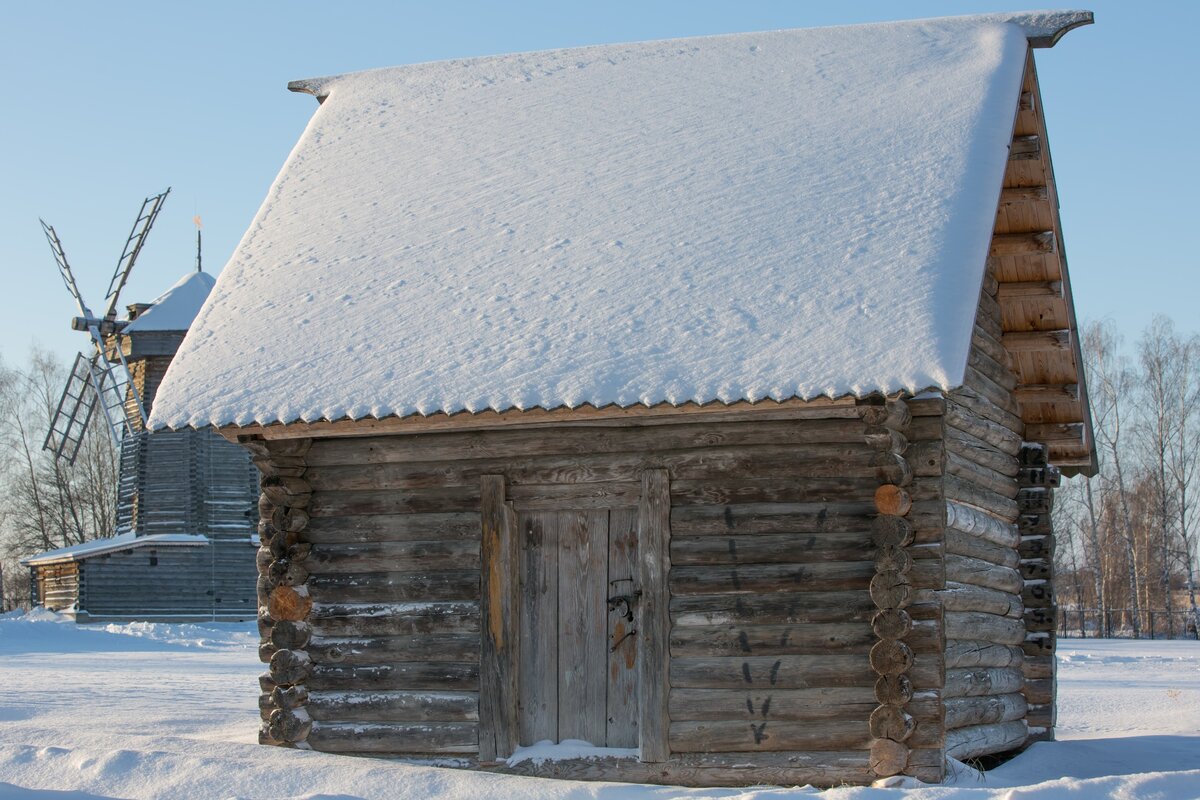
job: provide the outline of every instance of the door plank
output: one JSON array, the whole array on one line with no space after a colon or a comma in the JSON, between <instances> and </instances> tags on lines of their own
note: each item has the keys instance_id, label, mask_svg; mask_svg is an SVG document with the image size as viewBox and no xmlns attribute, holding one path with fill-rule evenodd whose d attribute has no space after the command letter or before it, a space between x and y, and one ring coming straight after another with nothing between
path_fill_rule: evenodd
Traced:
<instances>
[{"instance_id":1,"label":"door plank","mask_svg":"<svg viewBox=\"0 0 1200 800\"><path fill-rule=\"evenodd\" d=\"M671 501L668 471L664 469L647 469L642 474L642 492L638 509L639 588L642 592L637 616L639 633L639 697L640 759L645 762L662 762L669 758L669 719L667 711L670 662L668 643L670 626L667 578L670 568L670 523Z\"/></svg>"},{"instance_id":2,"label":"door plank","mask_svg":"<svg viewBox=\"0 0 1200 800\"><path fill-rule=\"evenodd\" d=\"M521 674L519 682L520 709L520 741L522 745L531 745L542 740L558 741L558 515L552 512L522 512L517 516L521 551L521 635L520 654Z\"/></svg>"},{"instance_id":3,"label":"door plank","mask_svg":"<svg viewBox=\"0 0 1200 800\"><path fill-rule=\"evenodd\" d=\"M505 499L505 478L499 475L486 475L481 478L481 609L482 629L480 659L479 759L482 763L511 756L518 739L518 695L517 686L519 645L519 607L517 595L519 571L514 512Z\"/></svg>"},{"instance_id":4,"label":"door plank","mask_svg":"<svg viewBox=\"0 0 1200 800\"><path fill-rule=\"evenodd\" d=\"M606 688L605 671L607 651L606 577L607 557L607 511L559 511L559 641L558 740L580 739L597 745L604 741L606 714L605 696Z\"/></svg>"},{"instance_id":5,"label":"door plank","mask_svg":"<svg viewBox=\"0 0 1200 800\"><path fill-rule=\"evenodd\" d=\"M637 660L639 635L630 631L636 631L636 616L632 623L616 610L608 610L609 646L607 680L607 747L635 748L638 742L637 727ZM636 589L638 573L637 548L637 515L634 509L614 509L609 512L608 553L608 595L631 594ZM635 599L633 609L635 613L641 599Z\"/></svg>"}]
</instances>

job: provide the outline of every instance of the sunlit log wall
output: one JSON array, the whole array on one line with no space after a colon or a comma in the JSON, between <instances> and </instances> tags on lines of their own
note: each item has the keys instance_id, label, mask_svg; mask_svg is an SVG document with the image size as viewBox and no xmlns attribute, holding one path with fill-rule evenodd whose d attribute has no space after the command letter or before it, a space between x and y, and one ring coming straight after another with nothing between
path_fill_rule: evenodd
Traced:
<instances>
[{"instance_id":1,"label":"sunlit log wall","mask_svg":"<svg viewBox=\"0 0 1200 800\"><path fill-rule=\"evenodd\" d=\"M246 442L263 472L259 596L263 659L271 666L262 680L263 742L329 751L447 758L493 770L698 784L782 782L833 785L900 773L938 781L942 773L943 630L938 593L944 585L941 397L898 402L865 401L692 417L541 428ZM647 470L663 473L669 493L668 547L661 717L642 715L663 739L642 731L642 751L659 747L666 760L504 765L503 761L478 762L480 735L481 478L502 475L506 503L520 513L568 509L609 509L612 514L636 514Z\"/></svg>"}]
</instances>

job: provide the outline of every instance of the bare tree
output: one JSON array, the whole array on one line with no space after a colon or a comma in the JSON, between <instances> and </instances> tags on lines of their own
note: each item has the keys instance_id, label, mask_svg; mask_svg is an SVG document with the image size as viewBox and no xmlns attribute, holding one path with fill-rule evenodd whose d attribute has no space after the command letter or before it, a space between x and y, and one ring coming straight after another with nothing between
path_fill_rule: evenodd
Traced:
<instances>
[{"instance_id":1,"label":"bare tree","mask_svg":"<svg viewBox=\"0 0 1200 800\"><path fill-rule=\"evenodd\" d=\"M22 557L114 534L118 456L107 432L95 417L86 433L75 464L67 464L41 448L65 380L65 369L50 354L34 350L25 369L18 370L0 364L0 447L7 457L0 460L0 560L9 579L5 587L5 603L16 602L12 576L21 574L18 562Z\"/></svg>"},{"instance_id":2,"label":"bare tree","mask_svg":"<svg viewBox=\"0 0 1200 800\"><path fill-rule=\"evenodd\" d=\"M1101 480L1112 488L1107 494L1116 498L1116 520L1125 549L1127 578L1131 613L1130 623L1135 637L1141 636L1141 620L1142 578L1129 502L1126 455L1127 410L1126 402L1131 396L1136 383L1126 359L1119 353L1120 341L1110 323L1093 323L1084 331L1083 350L1093 414L1093 421L1101 462Z\"/></svg>"}]
</instances>

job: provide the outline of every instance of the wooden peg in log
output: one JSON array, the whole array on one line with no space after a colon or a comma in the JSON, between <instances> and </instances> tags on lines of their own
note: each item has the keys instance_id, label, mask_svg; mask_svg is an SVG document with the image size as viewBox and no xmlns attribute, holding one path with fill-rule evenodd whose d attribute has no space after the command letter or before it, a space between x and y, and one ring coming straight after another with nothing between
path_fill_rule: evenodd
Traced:
<instances>
[{"instance_id":1,"label":"wooden peg in log","mask_svg":"<svg viewBox=\"0 0 1200 800\"><path fill-rule=\"evenodd\" d=\"M911 483L913 475L911 468L904 457L893 453L881 452L874 456L872 463L876 470L876 478L883 484L891 484L901 486L906 486Z\"/></svg>"},{"instance_id":2,"label":"wooden peg in log","mask_svg":"<svg viewBox=\"0 0 1200 800\"><path fill-rule=\"evenodd\" d=\"M873 602L881 609L894 608L904 608L911 603L912 591L907 576L894 570L875 574L870 583L870 595Z\"/></svg>"},{"instance_id":3,"label":"wooden peg in log","mask_svg":"<svg viewBox=\"0 0 1200 800\"><path fill-rule=\"evenodd\" d=\"M912 499L908 492L899 486L891 484L884 484L877 489L874 496L875 509L882 514L900 516L908 514L912 507Z\"/></svg>"},{"instance_id":4,"label":"wooden peg in log","mask_svg":"<svg viewBox=\"0 0 1200 800\"><path fill-rule=\"evenodd\" d=\"M914 692L912 682L908 676L902 675L883 675L877 680L874 688L876 700L882 704L902 706L912 700Z\"/></svg>"},{"instance_id":5,"label":"wooden peg in log","mask_svg":"<svg viewBox=\"0 0 1200 800\"><path fill-rule=\"evenodd\" d=\"M286 558L273 561L269 569L268 578L277 586L301 586L307 581L309 573L302 565Z\"/></svg>"},{"instance_id":6,"label":"wooden peg in log","mask_svg":"<svg viewBox=\"0 0 1200 800\"><path fill-rule=\"evenodd\" d=\"M872 712L869 721L869 725L872 736L878 739L888 739L898 742L902 742L908 739L916 729L917 724L913 717L897 706L889 705L881 705Z\"/></svg>"},{"instance_id":7,"label":"wooden peg in log","mask_svg":"<svg viewBox=\"0 0 1200 800\"><path fill-rule=\"evenodd\" d=\"M308 678L312 670L312 662L307 652L300 650L277 650L270 662L270 672L272 679L281 685L290 685L302 682Z\"/></svg>"},{"instance_id":8,"label":"wooden peg in log","mask_svg":"<svg viewBox=\"0 0 1200 800\"><path fill-rule=\"evenodd\" d=\"M887 739L877 739L872 744L869 759L869 765L872 772L882 777L886 777L902 773L907 766L909 750L904 744Z\"/></svg>"},{"instance_id":9,"label":"wooden peg in log","mask_svg":"<svg viewBox=\"0 0 1200 800\"><path fill-rule=\"evenodd\" d=\"M904 453L908 446L908 440L902 433L882 425L871 425L866 428L864 435L865 442L872 448L876 450L898 454Z\"/></svg>"},{"instance_id":10,"label":"wooden peg in log","mask_svg":"<svg viewBox=\"0 0 1200 800\"><path fill-rule=\"evenodd\" d=\"M308 689L302 685L288 687L276 687L269 695L271 705L275 708L292 709L300 707L308 702Z\"/></svg>"},{"instance_id":11,"label":"wooden peg in log","mask_svg":"<svg viewBox=\"0 0 1200 800\"><path fill-rule=\"evenodd\" d=\"M913 560L911 556L904 548L893 545L888 545L878 549L876 555L875 568L878 573L889 572L896 572L902 574L908 573L913 568Z\"/></svg>"},{"instance_id":12,"label":"wooden peg in log","mask_svg":"<svg viewBox=\"0 0 1200 800\"><path fill-rule=\"evenodd\" d=\"M871 667L878 675L901 675L911 670L915 659L913 652L904 642L891 640L881 640L872 647L869 656Z\"/></svg>"},{"instance_id":13,"label":"wooden peg in log","mask_svg":"<svg viewBox=\"0 0 1200 800\"><path fill-rule=\"evenodd\" d=\"M880 611L874 615L871 622L874 633L879 639L902 639L910 633L913 625L911 617L906 611L896 608L888 608Z\"/></svg>"},{"instance_id":14,"label":"wooden peg in log","mask_svg":"<svg viewBox=\"0 0 1200 800\"><path fill-rule=\"evenodd\" d=\"M881 515L872 520L871 538L876 547L897 546L903 547L909 545L913 540L913 526L901 516Z\"/></svg>"},{"instance_id":15,"label":"wooden peg in log","mask_svg":"<svg viewBox=\"0 0 1200 800\"><path fill-rule=\"evenodd\" d=\"M281 506L274 509L271 514L271 524L281 531L296 532L305 529L310 519L308 514L300 508L289 506Z\"/></svg>"},{"instance_id":16,"label":"wooden peg in log","mask_svg":"<svg viewBox=\"0 0 1200 800\"><path fill-rule=\"evenodd\" d=\"M312 601L306 591L302 592L291 586L278 586L271 590L268 599L267 609L270 616L278 620L302 620L306 618L312 606Z\"/></svg>"},{"instance_id":17,"label":"wooden peg in log","mask_svg":"<svg viewBox=\"0 0 1200 800\"><path fill-rule=\"evenodd\" d=\"M288 742L300 742L306 739L312 727L312 720L303 708L296 709L277 709L272 712L268 726L269 733L274 738Z\"/></svg>"},{"instance_id":18,"label":"wooden peg in log","mask_svg":"<svg viewBox=\"0 0 1200 800\"><path fill-rule=\"evenodd\" d=\"M275 624L271 632L270 641L279 649L295 650L304 648L311 639L312 631L311 626L304 622L284 620Z\"/></svg>"}]
</instances>

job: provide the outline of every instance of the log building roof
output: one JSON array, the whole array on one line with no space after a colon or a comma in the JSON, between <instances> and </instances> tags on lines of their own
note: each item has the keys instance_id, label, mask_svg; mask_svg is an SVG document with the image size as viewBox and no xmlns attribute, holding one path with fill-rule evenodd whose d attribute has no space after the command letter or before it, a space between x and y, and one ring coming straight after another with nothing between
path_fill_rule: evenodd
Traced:
<instances>
[{"instance_id":1,"label":"log building roof","mask_svg":"<svg viewBox=\"0 0 1200 800\"><path fill-rule=\"evenodd\" d=\"M151 422L156 427L253 425L491 411L802 399L955 388L963 383L978 299L1005 183L1029 46L1050 46L1068 29L1092 21L1088 11L963 17L612 45L424 64L293 83L322 102L190 330L157 396Z\"/></svg>"}]
</instances>

